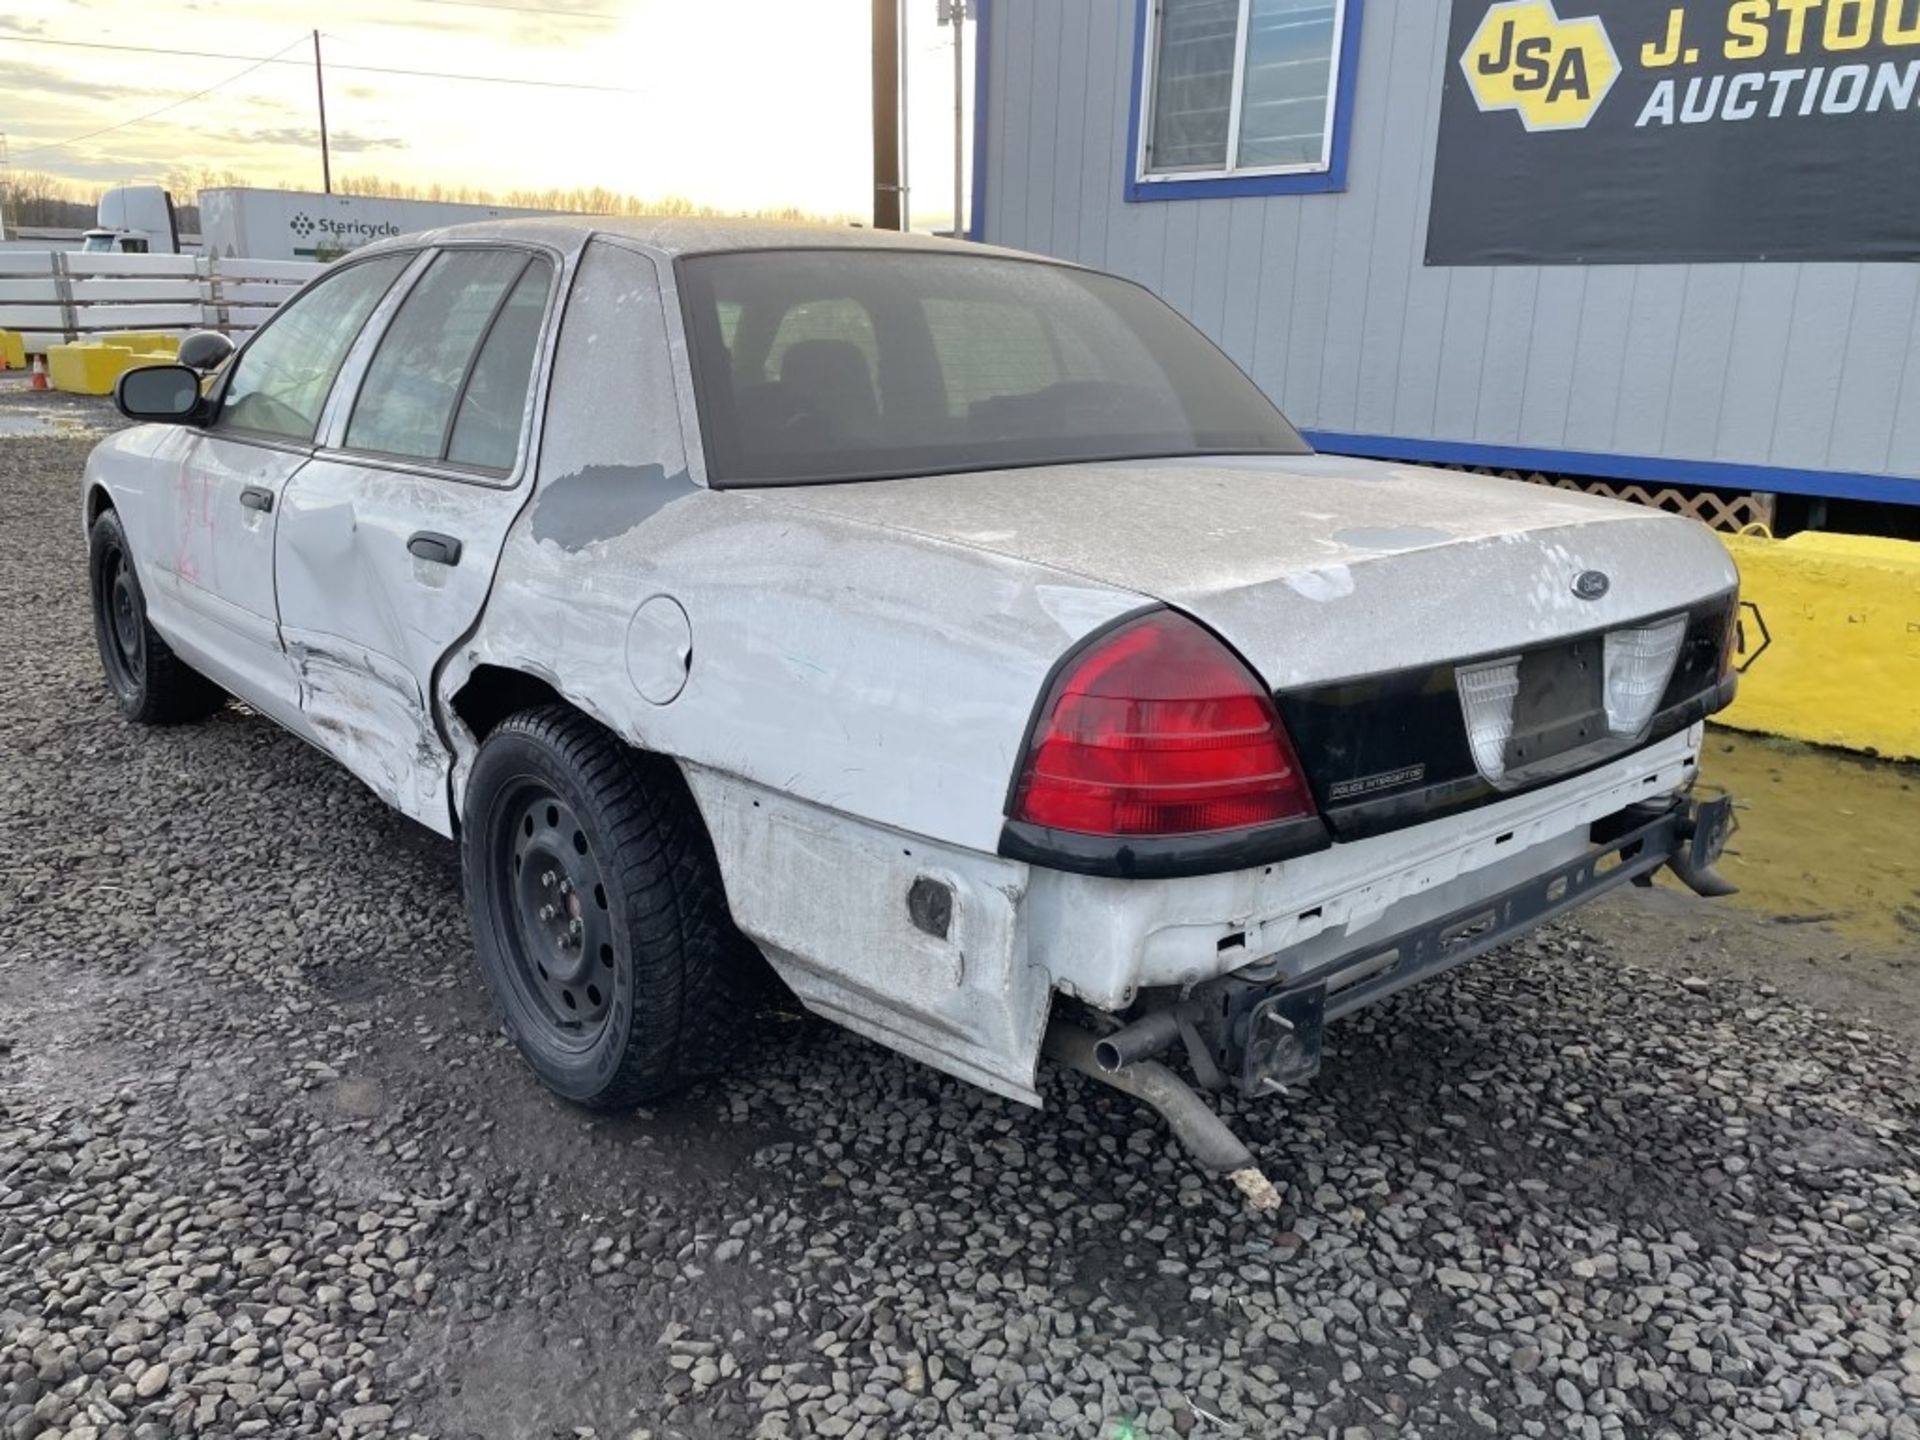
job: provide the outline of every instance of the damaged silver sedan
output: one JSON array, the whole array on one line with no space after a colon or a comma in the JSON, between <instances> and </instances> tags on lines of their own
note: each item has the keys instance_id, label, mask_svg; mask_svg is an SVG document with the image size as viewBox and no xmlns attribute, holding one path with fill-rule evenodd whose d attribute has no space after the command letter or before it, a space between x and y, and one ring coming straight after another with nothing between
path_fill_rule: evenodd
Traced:
<instances>
[{"instance_id":1,"label":"damaged silver sedan","mask_svg":"<svg viewBox=\"0 0 1920 1440\"><path fill-rule=\"evenodd\" d=\"M1654 511L1492 478L1316 454L1242 372L1149 292L1111 276L984 247L851 230L704 223L528 220L463 227L370 246L323 274L231 356L214 336L122 380L117 402L136 422L93 452L83 486L99 647L113 695L134 720L183 721L236 696L340 761L395 808L460 843L479 964L507 1028L542 1081L580 1103L632 1107L722 1064L762 960L808 1008L929 1064L1031 1105L1044 1053L1158 1106L1196 1155L1263 1204L1272 1190L1193 1087L1277 1092L1318 1069L1322 1025L1664 865L1708 893L1728 811L1690 800L1703 719L1731 699L1735 572L1704 528Z\"/></svg>"}]
</instances>

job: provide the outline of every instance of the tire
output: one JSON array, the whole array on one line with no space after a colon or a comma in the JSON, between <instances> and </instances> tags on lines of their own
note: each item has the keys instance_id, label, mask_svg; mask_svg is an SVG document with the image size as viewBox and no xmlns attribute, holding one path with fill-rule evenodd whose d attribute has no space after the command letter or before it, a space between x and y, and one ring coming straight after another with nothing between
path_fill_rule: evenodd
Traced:
<instances>
[{"instance_id":1,"label":"tire","mask_svg":"<svg viewBox=\"0 0 1920 1440\"><path fill-rule=\"evenodd\" d=\"M180 660L151 625L126 536L115 512L108 508L94 521L89 538L89 583L96 637L108 686L118 706L129 719L145 724L177 724L204 718L225 704L225 693Z\"/></svg>"},{"instance_id":2,"label":"tire","mask_svg":"<svg viewBox=\"0 0 1920 1440\"><path fill-rule=\"evenodd\" d=\"M597 1109L630 1109L722 1069L747 1021L755 956L731 920L712 846L685 780L670 760L637 751L575 710L555 705L514 715L486 735L468 780L462 837L463 872L478 961L504 1027L534 1072L555 1094Z\"/></svg>"}]
</instances>

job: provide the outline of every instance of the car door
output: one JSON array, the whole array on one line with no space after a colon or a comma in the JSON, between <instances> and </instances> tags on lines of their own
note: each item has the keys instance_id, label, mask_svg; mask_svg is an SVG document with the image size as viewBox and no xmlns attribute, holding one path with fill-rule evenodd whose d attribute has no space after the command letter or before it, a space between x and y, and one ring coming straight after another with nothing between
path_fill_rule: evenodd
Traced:
<instances>
[{"instance_id":1,"label":"car door","mask_svg":"<svg viewBox=\"0 0 1920 1440\"><path fill-rule=\"evenodd\" d=\"M443 657L480 616L504 536L525 498L536 375L543 352L558 268L549 256L528 249L478 245L442 247L417 274L385 325L368 327L321 432L325 443L287 486L275 542L280 623L303 715L315 738L392 805L441 833L452 833L447 782L452 758L432 713L433 677Z\"/></svg>"},{"instance_id":2,"label":"car door","mask_svg":"<svg viewBox=\"0 0 1920 1440\"><path fill-rule=\"evenodd\" d=\"M278 631L274 576L274 537L278 508L287 483L311 455L318 422L349 349L382 297L415 256L398 252L356 263L326 276L279 311L238 354L216 390L219 409L205 430L181 430L169 451L172 481L156 499L164 519L163 540L154 560L170 623L186 652L210 677L285 723L293 719L295 692Z\"/></svg>"}]
</instances>

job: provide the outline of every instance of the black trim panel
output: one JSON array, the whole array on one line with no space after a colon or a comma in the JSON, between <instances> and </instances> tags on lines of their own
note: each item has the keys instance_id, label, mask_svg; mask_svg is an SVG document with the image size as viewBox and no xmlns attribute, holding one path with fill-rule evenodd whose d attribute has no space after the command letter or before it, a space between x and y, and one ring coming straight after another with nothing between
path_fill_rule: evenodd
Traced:
<instances>
[{"instance_id":1,"label":"black trim panel","mask_svg":"<svg viewBox=\"0 0 1920 1440\"><path fill-rule=\"evenodd\" d=\"M1230 871L1270 863L1327 848L1333 841L1323 820L1315 814L1244 830L1182 836L1150 837L1098 836L1007 819L997 852L1004 857L1072 873L1118 878L1169 878ZM1061 676L1113 632L1165 610L1204 629L1260 685L1258 673L1231 645L1198 618L1154 601L1114 617L1088 632L1054 662L1044 680L1022 736L1019 759L1009 783L1002 814L1012 815L1042 716L1051 708Z\"/></svg>"},{"instance_id":2,"label":"black trim panel","mask_svg":"<svg viewBox=\"0 0 1920 1440\"><path fill-rule=\"evenodd\" d=\"M1119 837L1090 835L1011 820L1005 822L998 851L1001 856L1053 869L1091 876L1138 879L1173 878L1246 869L1328 849L1333 840L1319 816L1307 816L1250 829L1223 833L1157 837Z\"/></svg>"},{"instance_id":3,"label":"black trim panel","mask_svg":"<svg viewBox=\"0 0 1920 1440\"><path fill-rule=\"evenodd\" d=\"M1361 839L1461 812L1574 778L1675 734L1731 703L1735 680L1718 672L1736 598L1730 590L1689 607L1687 631L1669 683L1647 732L1637 739L1583 739L1576 729L1552 765L1539 767L1532 776L1516 765L1507 784L1496 787L1481 776L1472 756L1456 685L1456 671L1475 657L1279 693L1275 699L1318 804L1337 841ZM1607 631L1658 620L1659 614L1503 653L1545 659L1555 652L1586 646Z\"/></svg>"}]
</instances>

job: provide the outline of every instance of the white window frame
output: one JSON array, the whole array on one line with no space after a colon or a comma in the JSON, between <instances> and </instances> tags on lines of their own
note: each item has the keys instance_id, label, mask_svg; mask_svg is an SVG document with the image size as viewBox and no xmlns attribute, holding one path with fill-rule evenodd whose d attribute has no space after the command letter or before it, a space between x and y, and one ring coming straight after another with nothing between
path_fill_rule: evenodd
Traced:
<instances>
[{"instance_id":1,"label":"white window frame","mask_svg":"<svg viewBox=\"0 0 1920 1440\"><path fill-rule=\"evenodd\" d=\"M1144 185L1266 176L1327 174L1333 168L1334 133L1342 80L1342 62L1350 0L1332 0L1335 13L1329 64L1329 83L1322 123L1322 146L1318 162L1275 166L1239 166L1235 163L1239 149L1246 56L1252 0L1239 0L1224 168L1151 171L1148 161L1158 89L1158 35L1163 0L1147 0L1141 68L1135 182Z\"/></svg>"}]
</instances>

